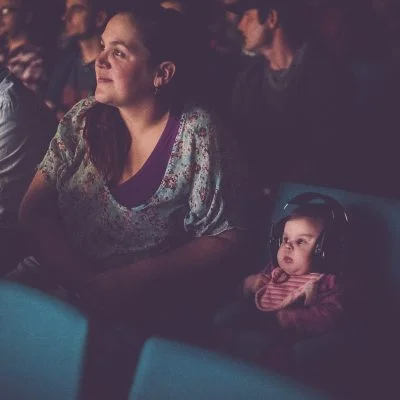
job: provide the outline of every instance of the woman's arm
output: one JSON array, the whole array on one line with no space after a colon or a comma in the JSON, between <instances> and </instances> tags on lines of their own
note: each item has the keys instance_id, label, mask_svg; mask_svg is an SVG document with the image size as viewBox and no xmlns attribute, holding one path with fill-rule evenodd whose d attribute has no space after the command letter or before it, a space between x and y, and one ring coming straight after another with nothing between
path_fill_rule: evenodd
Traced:
<instances>
[{"instance_id":1,"label":"woman's arm","mask_svg":"<svg viewBox=\"0 0 400 400\"><path fill-rule=\"evenodd\" d=\"M200 292L202 298L210 296L218 291L229 287L229 282L234 282L239 275L244 253L242 237L242 233L236 230L230 230L217 236L206 236L197 238L186 244L167 253L137 262L122 268L111 270L96 276L82 294L83 300L87 307L93 311L112 315L119 311L130 298L140 298L140 308L145 304L146 299L154 298L155 293L164 293L166 303L171 298L185 300L184 295L193 295L194 299Z\"/></svg>"},{"instance_id":2,"label":"woman's arm","mask_svg":"<svg viewBox=\"0 0 400 400\"><path fill-rule=\"evenodd\" d=\"M195 279L204 274L220 272L222 273L226 272L235 273L232 270L232 264L240 252L241 236L243 234L233 229L216 236L205 236L197 238L182 246L165 254L136 263L128 267L134 271L137 267L137 265L142 263L146 266L145 270L151 276L153 280L162 280L168 278ZM218 265L218 271L214 268Z\"/></svg>"},{"instance_id":3,"label":"woman's arm","mask_svg":"<svg viewBox=\"0 0 400 400\"><path fill-rule=\"evenodd\" d=\"M62 223L59 217L57 203L57 194L54 188L47 184L44 174L39 170L34 177L22 201L19 212L19 218L22 228L26 232L28 244L32 253L40 263L44 270L56 283L73 287L79 285L87 280L92 274L89 267L89 263L75 253L68 239Z\"/></svg>"}]
</instances>

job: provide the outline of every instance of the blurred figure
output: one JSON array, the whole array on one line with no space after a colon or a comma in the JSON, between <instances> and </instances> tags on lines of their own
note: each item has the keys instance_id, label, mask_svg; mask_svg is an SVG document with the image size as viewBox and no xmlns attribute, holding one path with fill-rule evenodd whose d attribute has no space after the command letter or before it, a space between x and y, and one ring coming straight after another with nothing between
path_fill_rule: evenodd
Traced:
<instances>
[{"instance_id":1,"label":"blurred figure","mask_svg":"<svg viewBox=\"0 0 400 400\"><path fill-rule=\"evenodd\" d=\"M234 89L232 104L232 120L250 165L256 186L266 188L273 188L283 180L291 180L319 184L345 185L348 173L344 165L349 139L344 132L351 127L351 99L352 87L351 76L341 64L325 50L315 38L311 29L309 10L303 0L238 0L227 8L239 16L238 27L244 38L243 50L253 52L257 56L244 58ZM341 143L346 137L346 147Z\"/></svg>"},{"instance_id":2,"label":"blurred figure","mask_svg":"<svg viewBox=\"0 0 400 400\"><path fill-rule=\"evenodd\" d=\"M242 42L242 36L238 30L237 27L239 20L238 15L232 12L224 6L229 6L238 0L217 0L219 7L216 20L213 25L212 29L213 39L213 46L215 50L222 53L237 54L241 52Z\"/></svg>"},{"instance_id":3,"label":"blurred figure","mask_svg":"<svg viewBox=\"0 0 400 400\"><path fill-rule=\"evenodd\" d=\"M63 19L65 26L65 36L71 42L61 55L51 77L46 95L46 103L50 109L55 111L59 120L75 103L93 92L96 86L96 81L94 69L94 62L101 50L100 35L111 13L111 1L103 0L66 0Z\"/></svg>"},{"instance_id":4,"label":"blurred figure","mask_svg":"<svg viewBox=\"0 0 400 400\"><path fill-rule=\"evenodd\" d=\"M0 276L16 266L17 261L23 256L22 243L17 222L18 209L24 194L34 174L36 167L44 155L56 127L55 122L51 117L50 111L38 100L36 96L22 85L20 81L10 74L6 68L0 66L0 261Z\"/></svg>"},{"instance_id":5,"label":"blurred figure","mask_svg":"<svg viewBox=\"0 0 400 400\"><path fill-rule=\"evenodd\" d=\"M166 9L174 9L174 10L179 12L182 13L184 12L184 2L183 2L180 0L169 0L165 1L161 1L160 3L161 7L165 8Z\"/></svg>"},{"instance_id":6,"label":"blurred figure","mask_svg":"<svg viewBox=\"0 0 400 400\"><path fill-rule=\"evenodd\" d=\"M31 0L0 0L0 36L4 43L4 47L0 54L0 63L5 66L29 88L43 98L46 84L47 84L47 73L44 58L44 52L43 48L33 43L32 36L33 33L32 28L33 12L35 8L35 1Z\"/></svg>"}]
</instances>

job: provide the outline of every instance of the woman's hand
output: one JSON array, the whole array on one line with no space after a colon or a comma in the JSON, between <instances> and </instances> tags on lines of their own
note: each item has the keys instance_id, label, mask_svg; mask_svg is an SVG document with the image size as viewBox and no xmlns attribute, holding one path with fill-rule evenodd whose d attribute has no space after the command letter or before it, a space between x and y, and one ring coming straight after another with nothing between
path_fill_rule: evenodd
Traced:
<instances>
[{"instance_id":1,"label":"woman's hand","mask_svg":"<svg viewBox=\"0 0 400 400\"><path fill-rule=\"evenodd\" d=\"M268 283L269 279L266 275L262 273L258 273L258 274L251 275L245 278L245 279L243 283L242 290L244 295L247 296L254 294L262 287Z\"/></svg>"}]
</instances>

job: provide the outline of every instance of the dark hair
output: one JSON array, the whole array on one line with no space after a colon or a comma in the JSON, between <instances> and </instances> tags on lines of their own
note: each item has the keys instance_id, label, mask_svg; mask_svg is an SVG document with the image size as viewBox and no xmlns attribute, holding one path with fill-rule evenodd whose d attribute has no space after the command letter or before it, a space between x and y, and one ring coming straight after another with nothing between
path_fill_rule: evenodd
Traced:
<instances>
[{"instance_id":1,"label":"dark hair","mask_svg":"<svg viewBox=\"0 0 400 400\"><path fill-rule=\"evenodd\" d=\"M120 9L121 5L121 0L89 0L90 6L95 13L99 12L100 11L105 11L110 17L114 14Z\"/></svg>"},{"instance_id":2,"label":"dark hair","mask_svg":"<svg viewBox=\"0 0 400 400\"><path fill-rule=\"evenodd\" d=\"M323 225L325 227L332 221L333 217L332 212L330 207L325 204L306 204L298 207L293 210L285 220L288 221L297 219L302 218L308 218L320 221Z\"/></svg>"},{"instance_id":3,"label":"dark hair","mask_svg":"<svg viewBox=\"0 0 400 400\"><path fill-rule=\"evenodd\" d=\"M149 6L136 9L129 9L120 11L119 13L127 14L138 29L138 33L141 40L144 45L149 52L150 58L150 62L155 66L164 61L173 61L179 70L184 58L184 39L185 33L184 18L178 11L171 9L165 9L157 5L155 6ZM174 82L176 77L174 75Z\"/></svg>"},{"instance_id":4,"label":"dark hair","mask_svg":"<svg viewBox=\"0 0 400 400\"><path fill-rule=\"evenodd\" d=\"M309 38L311 34L311 21L309 7L305 0L266 0L260 2L257 8L259 21L260 23L264 23L271 11L274 10L278 13L278 23L282 28L287 38L291 44L296 45L300 44Z\"/></svg>"},{"instance_id":5,"label":"dark hair","mask_svg":"<svg viewBox=\"0 0 400 400\"><path fill-rule=\"evenodd\" d=\"M176 73L167 88L163 88L158 95L164 101L179 101L181 94L181 87L180 78L183 74L183 48L185 37L184 26L181 15L174 10L166 10L159 6L147 6L119 9L118 14L128 14L136 26L143 44L149 52L151 63L155 66L164 61L173 61L176 65ZM97 103L87 111L84 137L88 144L90 159L95 166L109 184L116 184L122 175L127 157L131 144L131 138L117 108L105 104Z\"/></svg>"}]
</instances>

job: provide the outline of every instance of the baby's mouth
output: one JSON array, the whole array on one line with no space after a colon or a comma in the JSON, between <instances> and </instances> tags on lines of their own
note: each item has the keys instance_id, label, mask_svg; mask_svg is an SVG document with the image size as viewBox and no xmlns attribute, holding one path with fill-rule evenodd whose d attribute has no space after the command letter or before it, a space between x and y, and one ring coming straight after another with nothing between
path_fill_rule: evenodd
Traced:
<instances>
[{"instance_id":1,"label":"baby's mouth","mask_svg":"<svg viewBox=\"0 0 400 400\"><path fill-rule=\"evenodd\" d=\"M290 257L286 256L284 258L284 262L287 263L292 263L293 261L294 260Z\"/></svg>"}]
</instances>

